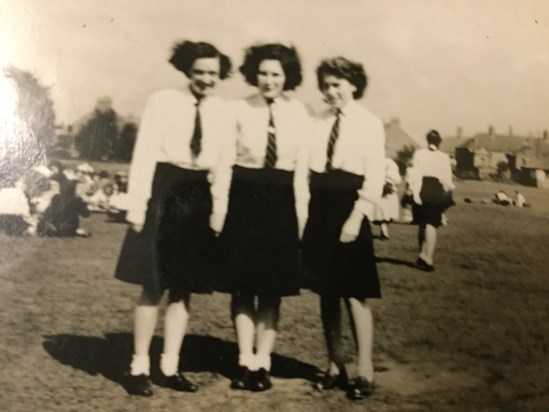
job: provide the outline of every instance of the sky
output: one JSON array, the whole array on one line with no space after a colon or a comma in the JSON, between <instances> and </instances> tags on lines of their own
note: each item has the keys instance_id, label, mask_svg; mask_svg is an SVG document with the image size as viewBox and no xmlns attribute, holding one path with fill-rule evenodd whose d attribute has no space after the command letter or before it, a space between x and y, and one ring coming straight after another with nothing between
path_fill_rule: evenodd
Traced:
<instances>
[{"instance_id":1,"label":"sky","mask_svg":"<svg viewBox=\"0 0 549 412\"><path fill-rule=\"evenodd\" d=\"M549 0L335 0L165 0L157 2L141 0L4 0L0 4L0 66L11 65L31 72L50 88L58 123L71 124L92 110L99 96L111 96L114 110L124 116L140 116L148 95L155 90L185 86L186 78L167 63L173 44L181 40L210 41L232 58L235 69L231 78L221 83L218 93L227 98L240 98L253 92L238 72L245 47L258 42L281 42L295 45L301 57L305 82L293 94L316 110L322 109L322 99L316 85L315 70L321 59L340 55L363 63L369 78L369 85L362 103L385 121L397 116L403 128L416 140L423 141L426 131L435 128L445 135L455 135L457 127L461 127L465 136L487 131L491 124L497 133L506 134L510 125L516 135L539 135L549 127Z\"/></svg>"}]
</instances>

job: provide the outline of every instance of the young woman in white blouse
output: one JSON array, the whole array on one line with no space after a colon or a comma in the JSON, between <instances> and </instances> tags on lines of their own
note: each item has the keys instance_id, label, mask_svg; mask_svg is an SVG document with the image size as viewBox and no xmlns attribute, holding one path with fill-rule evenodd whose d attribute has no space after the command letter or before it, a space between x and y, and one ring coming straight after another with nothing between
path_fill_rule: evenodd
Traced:
<instances>
[{"instance_id":1,"label":"young woman in white blouse","mask_svg":"<svg viewBox=\"0 0 549 412\"><path fill-rule=\"evenodd\" d=\"M453 189L451 160L448 155L438 150L442 139L436 130L431 130L426 137L428 149L418 149L414 154L411 165L407 172L410 186L413 194L414 202L413 208L414 222L419 225L418 234L418 240L420 252L415 265L421 270L429 272L434 270L433 261L437 238L437 229L442 223L442 215L448 207L455 205L450 193Z\"/></svg>"},{"instance_id":2,"label":"young woman in white blouse","mask_svg":"<svg viewBox=\"0 0 549 412\"><path fill-rule=\"evenodd\" d=\"M157 322L159 301L163 292L168 289L169 301L165 316L164 348L159 367L166 378L166 385L180 391L194 392L198 388L179 371L179 355L189 316L190 293L211 293L214 286L213 259L210 255L215 234L221 232L227 208L231 169L234 158L234 119L223 100L212 95L218 81L227 77L231 68L230 60L210 44L185 41L175 46L170 63L189 78L189 86L183 90L170 89L157 92L149 97L142 119L131 165L128 195L131 202L126 219L132 224L123 246L117 269L118 278L143 285L143 291L135 311L134 352L126 388L132 395L151 396L149 349Z\"/></svg>"},{"instance_id":3,"label":"young woman in white blouse","mask_svg":"<svg viewBox=\"0 0 549 412\"><path fill-rule=\"evenodd\" d=\"M302 79L300 63L296 49L280 44L266 44L247 48L245 59L240 69L247 82L258 89L258 93L236 103L237 131L237 153L230 193L229 209L222 238L226 254L225 275L218 290L232 294L231 308L239 347L239 366L231 385L233 389L260 391L268 390L272 385L270 378L271 356L277 332L281 296L298 295L300 286L298 262L299 239L307 217L308 191L307 139L309 134L309 115L304 105L285 94L299 85Z\"/></svg>"},{"instance_id":4,"label":"young woman in white blouse","mask_svg":"<svg viewBox=\"0 0 549 412\"><path fill-rule=\"evenodd\" d=\"M363 94L367 84L367 78L362 65L341 57L322 61L317 70L318 84L330 109L319 115L315 124L311 145L309 218L303 240L303 257L309 287L320 295L321 313L329 357L329 367L324 377L314 386L319 390L331 389L337 387L348 391L348 396L353 399L361 399L373 392L374 369L372 361L373 321L368 299L381 297L370 225L375 207L380 200L385 179L385 138L383 124L379 118L356 102ZM342 350L341 333L341 298L343 298L350 312L358 350L358 376L349 387Z\"/></svg>"}]
</instances>

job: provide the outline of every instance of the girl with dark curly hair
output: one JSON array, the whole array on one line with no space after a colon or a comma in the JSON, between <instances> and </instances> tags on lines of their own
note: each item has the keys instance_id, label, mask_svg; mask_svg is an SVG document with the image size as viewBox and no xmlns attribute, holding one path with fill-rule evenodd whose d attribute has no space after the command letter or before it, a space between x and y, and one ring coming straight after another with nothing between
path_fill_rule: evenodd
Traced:
<instances>
[{"instance_id":1,"label":"girl with dark curly hair","mask_svg":"<svg viewBox=\"0 0 549 412\"><path fill-rule=\"evenodd\" d=\"M225 267L227 271L218 290L232 294L231 309L239 346L239 367L231 384L232 389L263 391L271 388L270 372L271 356L277 332L281 297L299 294L298 245L307 218L308 190L308 153L309 115L303 104L288 96L286 92L301 84L301 68L296 49L279 44L265 44L248 48L240 70L249 84L258 88L258 93L237 102L235 109L237 120L237 155L233 175L227 219L222 238L225 249ZM254 341L257 333L257 339L254 352Z\"/></svg>"},{"instance_id":2,"label":"girl with dark curly hair","mask_svg":"<svg viewBox=\"0 0 549 412\"><path fill-rule=\"evenodd\" d=\"M226 102L212 94L216 84L227 77L231 66L228 58L209 43L184 41L174 47L170 63L190 80L185 90L170 89L157 92L149 97L141 122L130 171L128 194L131 203L126 218L131 224L118 263L117 278L143 285L142 294L135 311L134 353L126 388L129 393L142 396L151 396L149 349L157 322L159 301L164 291L168 291L169 301L165 316L164 348L159 365L168 386L179 391L195 392L198 388L179 371L179 355L189 316L190 293L211 293L214 286L214 268L211 254L215 234L221 233L227 208L231 169L234 158L235 123Z\"/></svg>"},{"instance_id":3,"label":"girl with dark curly hair","mask_svg":"<svg viewBox=\"0 0 549 412\"><path fill-rule=\"evenodd\" d=\"M316 119L311 146L310 166L311 170L309 216L303 240L303 258L308 286L320 295L321 313L330 364L325 376L314 386L319 390L331 389L337 386L348 390L348 396L353 399L361 399L372 393L374 373L372 358L373 334L373 321L368 299L380 297L380 288L374 253L370 222L373 218L374 209L381 197L385 178L384 128L381 119L355 102L363 95L367 82L367 78L362 65L341 57L322 61L317 70L319 88L330 108ZM353 385L349 386L342 350L341 333L341 297L349 310L358 351L358 375Z\"/></svg>"}]
</instances>

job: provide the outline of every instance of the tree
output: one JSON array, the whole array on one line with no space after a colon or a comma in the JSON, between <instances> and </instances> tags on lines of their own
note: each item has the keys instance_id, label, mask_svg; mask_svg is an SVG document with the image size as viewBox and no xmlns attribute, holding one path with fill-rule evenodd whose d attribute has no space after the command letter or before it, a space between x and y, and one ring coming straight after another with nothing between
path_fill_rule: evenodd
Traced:
<instances>
[{"instance_id":1,"label":"tree","mask_svg":"<svg viewBox=\"0 0 549 412\"><path fill-rule=\"evenodd\" d=\"M98 104L92 116L76 136L75 141L75 145L80 154L80 158L92 160L104 160L112 156L118 132L118 128L116 123L117 117L116 113L110 106L110 98L103 98L98 100Z\"/></svg>"},{"instance_id":2,"label":"tree","mask_svg":"<svg viewBox=\"0 0 549 412\"><path fill-rule=\"evenodd\" d=\"M126 161L130 161L132 157L132 154L136 139L137 133L138 128L136 124L132 122L128 122L123 126L116 144L115 151L116 158L120 160Z\"/></svg>"},{"instance_id":3,"label":"tree","mask_svg":"<svg viewBox=\"0 0 549 412\"><path fill-rule=\"evenodd\" d=\"M36 165L46 162L46 148L54 142L55 136L55 115L49 89L41 84L34 75L26 71L11 66L4 69L0 76L0 87L2 95L2 107L0 117L0 187L6 187L11 186L31 168Z\"/></svg>"},{"instance_id":4,"label":"tree","mask_svg":"<svg viewBox=\"0 0 549 412\"><path fill-rule=\"evenodd\" d=\"M416 149L415 149L414 145L405 145L402 149L397 152L397 157L395 161L399 167L400 175L404 176Z\"/></svg>"}]
</instances>

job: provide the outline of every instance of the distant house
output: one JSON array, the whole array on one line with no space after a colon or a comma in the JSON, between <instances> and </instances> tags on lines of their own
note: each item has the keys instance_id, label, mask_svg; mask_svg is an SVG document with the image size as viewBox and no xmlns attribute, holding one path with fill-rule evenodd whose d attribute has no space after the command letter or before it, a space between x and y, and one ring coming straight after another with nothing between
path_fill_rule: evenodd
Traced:
<instances>
[{"instance_id":1,"label":"distant house","mask_svg":"<svg viewBox=\"0 0 549 412\"><path fill-rule=\"evenodd\" d=\"M528 145L521 148L515 155L513 165L517 172L517 180L525 184L534 185L541 188L549 188L549 180L546 178L549 173L549 141L547 133L545 131L543 139L531 139Z\"/></svg>"},{"instance_id":2,"label":"distant house","mask_svg":"<svg viewBox=\"0 0 549 412\"><path fill-rule=\"evenodd\" d=\"M509 165L510 169L514 168L516 153L523 148L528 146L532 139L527 137L495 134L492 127L488 133L479 133L470 138L462 140L461 143L455 146L455 159L456 163L455 170L457 176L464 178L478 178L483 179L488 177L497 173L499 164L503 162Z\"/></svg>"},{"instance_id":3,"label":"distant house","mask_svg":"<svg viewBox=\"0 0 549 412\"><path fill-rule=\"evenodd\" d=\"M410 135L403 130L401 126L398 118L394 117L389 122L384 125L385 129L386 143L385 147L386 151L386 156L396 160L398 152L408 147L415 149L419 148L419 146Z\"/></svg>"}]
</instances>

